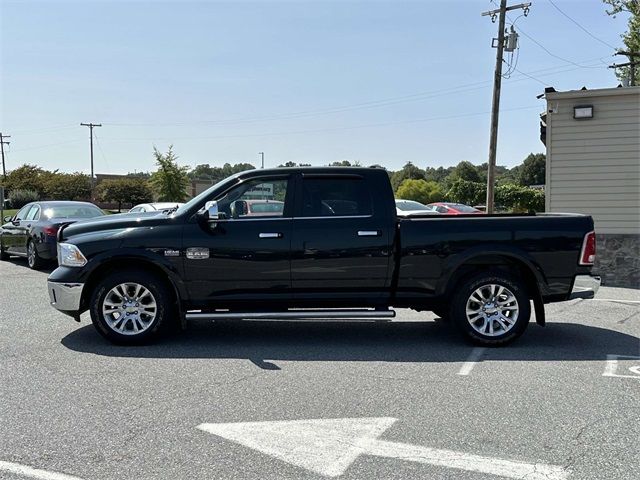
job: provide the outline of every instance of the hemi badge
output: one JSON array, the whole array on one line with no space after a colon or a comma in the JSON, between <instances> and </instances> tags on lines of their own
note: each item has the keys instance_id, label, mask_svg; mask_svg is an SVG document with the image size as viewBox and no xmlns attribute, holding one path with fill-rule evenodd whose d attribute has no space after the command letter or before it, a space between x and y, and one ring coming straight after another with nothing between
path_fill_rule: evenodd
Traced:
<instances>
[{"instance_id":1,"label":"hemi badge","mask_svg":"<svg viewBox=\"0 0 640 480\"><path fill-rule=\"evenodd\" d=\"M201 247L192 247L186 249L186 258L191 259L205 259L209 258L209 249Z\"/></svg>"},{"instance_id":2,"label":"hemi badge","mask_svg":"<svg viewBox=\"0 0 640 480\"><path fill-rule=\"evenodd\" d=\"M178 250L173 250L169 249L164 251L164 256L171 257L176 257L180 256L180 251Z\"/></svg>"}]
</instances>

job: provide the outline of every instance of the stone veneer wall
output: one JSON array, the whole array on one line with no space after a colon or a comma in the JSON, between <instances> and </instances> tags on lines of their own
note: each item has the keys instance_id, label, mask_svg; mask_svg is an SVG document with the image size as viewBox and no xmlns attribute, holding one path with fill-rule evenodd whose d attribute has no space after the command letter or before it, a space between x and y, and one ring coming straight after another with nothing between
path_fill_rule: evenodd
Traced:
<instances>
[{"instance_id":1,"label":"stone veneer wall","mask_svg":"<svg viewBox=\"0 0 640 480\"><path fill-rule=\"evenodd\" d=\"M596 257L596 264L593 271L601 276L603 286L634 288L640 288L640 234L597 234Z\"/></svg>"}]
</instances>

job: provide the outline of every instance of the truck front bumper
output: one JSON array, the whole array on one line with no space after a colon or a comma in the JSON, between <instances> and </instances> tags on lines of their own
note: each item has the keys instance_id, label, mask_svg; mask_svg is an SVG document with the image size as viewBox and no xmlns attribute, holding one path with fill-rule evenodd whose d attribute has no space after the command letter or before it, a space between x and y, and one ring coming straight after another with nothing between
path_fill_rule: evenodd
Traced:
<instances>
[{"instance_id":1,"label":"truck front bumper","mask_svg":"<svg viewBox=\"0 0 640 480\"><path fill-rule=\"evenodd\" d=\"M58 310L77 319L79 319L82 294L84 283L69 283L48 281L48 289L51 305Z\"/></svg>"},{"instance_id":2,"label":"truck front bumper","mask_svg":"<svg viewBox=\"0 0 640 480\"><path fill-rule=\"evenodd\" d=\"M575 279L573 287L569 297L569 299L590 299L594 298L601 284L601 279L599 276L585 275L577 275Z\"/></svg>"}]
</instances>

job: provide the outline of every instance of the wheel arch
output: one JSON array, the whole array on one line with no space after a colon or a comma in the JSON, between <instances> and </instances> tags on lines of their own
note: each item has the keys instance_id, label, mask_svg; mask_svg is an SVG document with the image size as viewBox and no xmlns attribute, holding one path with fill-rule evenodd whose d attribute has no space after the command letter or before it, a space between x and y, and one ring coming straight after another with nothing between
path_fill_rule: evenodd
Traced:
<instances>
[{"instance_id":1,"label":"wheel arch","mask_svg":"<svg viewBox=\"0 0 640 480\"><path fill-rule=\"evenodd\" d=\"M478 272L489 268L503 270L514 275L522 280L534 304L536 321L541 327L545 325L544 305L540 288L540 284L544 279L532 263L522 256L509 252L502 251L498 252L485 252L468 256L451 267L447 280L443 285L443 298L450 298L457 285L466 278Z\"/></svg>"},{"instance_id":2,"label":"wheel arch","mask_svg":"<svg viewBox=\"0 0 640 480\"><path fill-rule=\"evenodd\" d=\"M98 282L110 273L125 269L139 269L143 271L151 273L161 279L167 285L172 296L171 300L175 304L180 320L181 327L185 329L185 317L182 302L183 297L182 292L181 285L176 277L176 274L164 266L157 263L146 257L128 256L118 256L109 258L104 260L89 273L85 281L80 304L82 312L90 308L89 304L91 296Z\"/></svg>"}]
</instances>

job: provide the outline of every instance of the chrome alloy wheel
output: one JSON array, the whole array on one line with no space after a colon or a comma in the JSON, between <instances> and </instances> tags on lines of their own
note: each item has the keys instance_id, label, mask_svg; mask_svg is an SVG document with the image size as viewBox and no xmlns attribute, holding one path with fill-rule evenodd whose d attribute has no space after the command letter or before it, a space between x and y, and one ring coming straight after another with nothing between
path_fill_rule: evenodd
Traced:
<instances>
[{"instance_id":1,"label":"chrome alloy wheel","mask_svg":"<svg viewBox=\"0 0 640 480\"><path fill-rule=\"evenodd\" d=\"M31 240L28 244L27 251L27 260L29 267L33 268L35 266L36 260L36 249L34 244Z\"/></svg>"},{"instance_id":2,"label":"chrome alloy wheel","mask_svg":"<svg viewBox=\"0 0 640 480\"><path fill-rule=\"evenodd\" d=\"M467 300L466 309L467 320L473 329L477 332L485 336L496 337L504 334L512 329L518 319L519 307L518 302L514 294L507 288L501 285L493 284L487 284L476 289Z\"/></svg>"},{"instance_id":3,"label":"chrome alloy wheel","mask_svg":"<svg viewBox=\"0 0 640 480\"><path fill-rule=\"evenodd\" d=\"M123 283L116 286L109 291L103 300L102 311L103 317L108 326L117 333L125 335L136 335L145 331L152 325L157 313L157 306L156 301L152 293L145 287L137 283Z\"/></svg>"}]
</instances>

